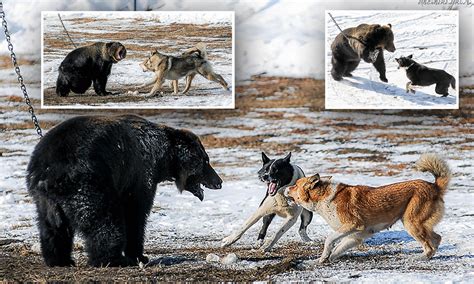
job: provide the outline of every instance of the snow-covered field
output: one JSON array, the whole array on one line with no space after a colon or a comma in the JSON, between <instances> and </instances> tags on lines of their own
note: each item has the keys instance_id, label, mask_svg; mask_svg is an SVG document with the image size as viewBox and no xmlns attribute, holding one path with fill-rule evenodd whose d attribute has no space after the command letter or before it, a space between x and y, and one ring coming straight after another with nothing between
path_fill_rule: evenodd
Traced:
<instances>
[{"instance_id":1,"label":"snow-covered field","mask_svg":"<svg viewBox=\"0 0 474 284\"><path fill-rule=\"evenodd\" d=\"M127 49L127 57L119 63L113 65L106 89L113 92L113 96L97 97L92 88L84 95L70 93L68 97L62 98L54 94L59 65L65 57L73 48L66 35L56 12L48 12L44 14L43 79L43 103L44 107L79 108L95 107L106 108L229 108L234 107L233 82L233 14L229 12L146 12L136 13L130 12L68 13L64 12L61 16L73 40L78 47L101 41L120 41ZM138 65L148 57L151 50L157 49L163 53L177 56L186 49L200 42L206 43L209 59L215 72L222 75L229 85L230 90L224 90L218 83L210 81L202 76L196 76L188 94L173 94L167 81L164 85L162 94L152 97L146 96L152 87L138 89L140 93L135 92L140 85L151 81L155 75L151 72L144 73ZM180 92L184 90L185 78L179 81Z\"/></svg>"},{"instance_id":2,"label":"snow-covered field","mask_svg":"<svg viewBox=\"0 0 474 284\"><path fill-rule=\"evenodd\" d=\"M35 209L25 187L25 170L31 152L38 139L30 128L28 112L21 110L22 104L11 72L7 72L5 86L0 95L1 114L0 199L0 259L10 267L5 277L18 278L25 266L18 263L28 263L29 271L37 276L25 276L21 279L95 279L109 273L118 277L158 277L147 279L256 280L313 280L370 282L374 281L395 282L409 279L415 281L473 281L474 235L473 187L474 183L472 118L447 115L437 116L392 111L383 113L313 112L309 100L320 83L309 89L297 80L261 79L244 83L238 88L238 109L216 112L164 112L160 114L144 113L150 120L176 127L191 129L200 135L214 166L224 180L223 189L215 191L206 190L203 203L188 193L180 195L171 183L160 184L147 230L146 251L155 262L163 264L142 269L95 270L85 267L81 238L76 239L75 257L79 259L79 268L74 270L45 270L39 254L38 234L35 222ZM422 152L442 153L448 160L454 173L452 185L446 196L446 215L436 230L444 237L440 249L432 261L418 260L421 253L421 246L407 234L400 223L368 240L366 246L350 253L335 264L320 266L314 261L320 256L324 238L331 230L320 217L315 216L308 232L314 243L302 244L299 239L296 226L279 242L274 251L266 255L252 250L259 225L253 227L235 246L224 250L219 248L220 240L238 227L257 208L266 188L257 178L256 173L260 166L260 151L265 151L271 156L280 156L293 151L293 161L310 174L317 172L332 175L339 181L356 184L378 185L415 178L432 180L432 176L413 172L412 165ZM46 128L78 113L54 111L40 112L41 122ZM229 266L204 261L209 252L223 256L234 251L240 260ZM270 227L269 236L274 234L282 220L277 220ZM30 82L29 86L33 94L38 94L39 83ZM193 271L197 269L206 274L199 276L178 271ZM34 104L38 103L38 97L34 96Z\"/></svg>"},{"instance_id":3,"label":"snow-covered field","mask_svg":"<svg viewBox=\"0 0 474 284\"><path fill-rule=\"evenodd\" d=\"M364 283L437 282L474 283L474 181L473 86L461 88L461 111L321 111L324 107L324 81L311 79L260 77L248 80L251 75L262 73L292 77L324 77L324 9L416 9L415 1L295 1L291 0L221 1L170 0L156 1L139 0L139 9L186 10L236 10L236 69L240 77L236 87L236 110L186 111L134 111L156 122L189 129L199 134L214 166L224 180L223 189L215 191L206 190L203 203L186 192L180 195L172 183L160 184L147 228L145 251L156 265L143 268L87 268L81 239L77 237L74 252L78 268L47 268L43 263L39 251L38 232L35 223L35 209L25 187L25 171L31 152L38 140L34 132L13 72L7 57L0 57L0 238L0 280L37 281L262 281L327 281ZM400 223L368 240L365 246L350 252L337 263L320 266L315 263L322 251L323 240L331 230L319 216L315 216L309 228L309 235L315 241L306 245L300 242L296 225L280 241L271 253L262 254L252 249L257 235L259 224L252 228L240 241L230 248L220 249L220 240L238 227L257 208L266 187L258 181L256 172L260 167L260 151L265 151L271 156L281 156L292 150L293 160L309 174L316 172L330 175L342 182L377 185L415 178L432 180L432 176L413 172L412 165L422 152L435 152L444 155L452 167L454 177L445 199L446 215L436 229L443 237L440 249L431 261L418 260L421 246L407 234ZM41 123L45 130L69 117L80 114L97 114L97 111L61 110L40 110L39 10L116 10L131 9L130 1L72 1L49 1L4 1L16 50L20 50L21 68ZM472 9L461 8L461 68L464 84L472 83ZM209 252L222 256L235 252L239 260L231 265L205 262ZM275 234L281 220L275 219L267 236ZM131 112L123 110L112 113Z\"/></svg>"},{"instance_id":4,"label":"snow-covered field","mask_svg":"<svg viewBox=\"0 0 474 284\"><path fill-rule=\"evenodd\" d=\"M328 15L326 19L327 30L326 39L326 108L331 109L449 109L458 108L458 90L450 88L448 97L443 97L435 92L435 85L416 88L416 94L406 93L405 87L408 80L404 69L399 69L395 58L412 54L415 61L433 68L441 69L458 78L458 11L389 11L385 12L371 11L332 11L333 16L342 29L358 26L363 23L384 25L391 23L394 36L394 43L397 50L393 53L384 50L388 83L382 82L379 78L379 74L371 64L362 61L351 77L345 77L340 81L335 81L330 74L332 68L331 59L332 53L330 47L335 38L340 32Z\"/></svg>"}]
</instances>

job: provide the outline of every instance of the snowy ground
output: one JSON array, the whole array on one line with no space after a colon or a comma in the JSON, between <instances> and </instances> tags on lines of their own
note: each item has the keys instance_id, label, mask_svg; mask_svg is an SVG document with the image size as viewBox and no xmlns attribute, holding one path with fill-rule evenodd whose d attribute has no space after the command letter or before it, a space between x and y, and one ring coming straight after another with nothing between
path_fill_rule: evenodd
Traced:
<instances>
[{"instance_id":1,"label":"snowy ground","mask_svg":"<svg viewBox=\"0 0 474 284\"><path fill-rule=\"evenodd\" d=\"M0 197L0 262L6 265L0 269L6 279L40 280L101 279L213 280L313 280L370 282L374 281L395 282L406 280L417 281L473 281L474 235L473 187L474 183L472 117L472 100L467 101L464 114L458 112L438 116L418 113L386 112L372 113L313 111L322 107L323 85L320 81L270 78L244 82L238 88L237 110L215 111L143 112L150 120L176 127L191 129L200 135L214 166L224 180L222 191L206 190L203 203L188 193L180 195L171 183L160 184L147 230L146 251L156 265L143 269L93 269L87 267L81 239L77 237L74 254L80 266L76 269L45 269L38 251L38 233L35 224L35 208L25 190L25 168L37 139L32 130L27 112L21 110L22 104L11 73L8 71L0 97L1 114ZM260 153L262 149L272 156L280 156L293 151L293 161L304 169L307 174L318 172L332 175L339 181L356 184L379 185L414 178L433 180L431 176L414 172L412 168L414 162L422 152L440 152L448 159L454 174L452 185L446 196L446 215L436 230L444 237L439 251L432 261L420 261L421 247L404 230L400 223L368 240L364 247L347 255L335 264L320 266L315 261L321 253L324 237L331 231L322 219L316 215L308 230L314 242L310 244L301 244L295 227L280 241L273 252L265 254L252 250L259 226L253 227L233 248L219 249L220 240L238 227L257 207L264 194L265 186L258 181L256 173L260 166ZM78 113L40 110L41 123L46 128ZM223 256L233 251L241 259L232 266L205 262L207 254L214 253ZM275 233L282 220L278 220L270 227L269 236ZM31 82L32 94L38 94L39 83ZM39 101L36 95L32 101L37 105ZM315 92L318 98L313 105Z\"/></svg>"},{"instance_id":2,"label":"snowy ground","mask_svg":"<svg viewBox=\"0 0 474 284\"><path fill-rule=\"evenodd\" d=\"M333 11L332 14L342 29L356 26L363 23L376 24L392 24L392 29L394 34L396 51L392 53L384 50L388 83L382 82L379 78L379 74L371 64L362 61L357 69L352 73L354 77L345 77L340 81L335 81L330 74L332 68L331 59L332 54L330 47L335 38L340 32L330 18L326 18L327 29L326 46L326 108L331 109L452 109L458 107L458 91L450 88L448 98L435 93L435 85L417 88L415 94L405 92L405 86L408 81L405 71L399 68L395 58L412 54L415 61L433 68L442 69L458 78L458 13L454 11L423 11L383 12Z\"/></svg>"},{"instance_id":3,"label":"snowy ground","mask_svg":"<svg viewBox=\"0 0 474 284\"><path fill-rule=\"evenodd\" d=\"M190 111L144 111L138 112L156 122L191 129L200 135L214 166L224 179L222 191L206 190L203 203L187 193L179 195L172 184L160 184L148 226L145 250L156 265L145 268L88 268L80 237L76 241L74 256L78 261L78 268L46 268L38 252L38 235L35 223L35 209L26 191L24 180L29 155L37 141L8 59L0 56L0 247L0 279L31 281L187 281L328 281L364 283L437 282L474 282L474 227L473 194L474 178L473 160L474 86L472 56L472 13L470 8L461 8L461 75L464 81L459 111L384 111L346 112L324 111L324 82L312 79L262 78L242 81L257 73L276 74L283 76L324 78L324 9L421 9L414 1L306 1L304 5L294 0L220 1L171 0L157 1L139 0L139 9L186 10L236 10L236 67L241 80L237 84L237 110ZM412 165L422 152L441 152L452 166L454 174L452 186L446 196L446 214L436 230L443 236L440 250L432 261L420 261L421 246L404 232L400 223L369 240L360 250L351 252L337 263L319 267L314 261L321 255L324 237L331 231L319 216L315 216L308 230L313 243L301 244L295 227L290 230L270 254L262 254L252 249L258 227L252 228L234 247L219 249L220 240L236 228L254 211L264 194L264 186L257 180L256 173L260 166L259 156L262 149L272 156L280 156L292 150L294 162L303 167L307 174L318 172L332 175L340 181L376 185L419 177L432 180L431 176L413 172ZM39 10L116 10L131 9L130 1L94 1L72 0L62 1L4 1L16 49L21 51L22 69L35 106L40 104ZM84 111L41 110L37 108L40 121L45 130L71 116L98 112ZM205 261L207 255L212 252L222 256L233 252L241 259L234 265L213 264ZM278 219L270 228L269 236L275 233L279 223ZM425 9L444 7L421 7Z\"/></svg>"},{"instance_id":4,"label":"snowy ground","mask_svg":"<svg viewBox=\"0 0 474 284\"><path fill-rule=\"evenodd\" d=\"M133 13L123 12L111 13L107 12L95 13L62 13L63 21L76 45L82 46L99 41L119 41L127 47L127 57L122 61L114 65L107 84L107 90L114 92L113 96L97 97L92 88L84 95L70 93L69 97L58 97L55 93L55 87L59 65L72 47L55 12L44 14L44 27L43 84L44 92L43 105L47 107L76 108L92 107L109 108L228 108L234 107L233 84L233 72L232 13L226 12L149 12ZM217 83L210 81L199 75L194 78L190 91L186 95L180 94L174 95L168 86L169 81L164 84L163 94L150 98L146 96L152 87L138 89L140 93L134 92L138 86L152 80L155 75L151 72L144 73L138 65L149 56L150 51L156 49L165 54L177 55L200 42L206 43L210 61L216 73L221 74L228 83L231 90L225 90ZM184 77L179 83L179 90L183 92L185 81Z\"/></svg>"}]
</instances>

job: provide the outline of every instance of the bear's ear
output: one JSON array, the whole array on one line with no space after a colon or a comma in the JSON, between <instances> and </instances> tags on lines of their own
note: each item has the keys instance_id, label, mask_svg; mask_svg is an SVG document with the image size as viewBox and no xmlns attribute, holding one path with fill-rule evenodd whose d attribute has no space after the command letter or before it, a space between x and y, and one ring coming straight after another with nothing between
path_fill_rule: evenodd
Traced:
<instances>
[{"instance_id":1,"label":"bear's ear","mask_svg":"<svg viewBox=\"0 0 474 284\"><path fill-rule=\"evenodd\" d=\"M387 25L391 30L392 26L390 23L388 24Z\"/></svg>"},{"instance_id":2,"label":"bear's ear","mask_svg":"<svg viewBox=\"0 0 474 284\"><path fill-rule=\"evenodd\" d=\"M413 55L412 54L407 57L411 59L412 59Z\"/></svg>"}]
</instances>

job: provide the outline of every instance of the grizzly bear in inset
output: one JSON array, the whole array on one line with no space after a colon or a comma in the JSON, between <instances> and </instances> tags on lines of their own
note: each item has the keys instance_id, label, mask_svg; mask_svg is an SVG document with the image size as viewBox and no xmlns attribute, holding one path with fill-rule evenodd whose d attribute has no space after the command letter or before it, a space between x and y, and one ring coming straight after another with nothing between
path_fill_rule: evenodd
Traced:
<instances>
[{"instance_id":1,"label":"grizzly bear in inset","mask_svg":"<svg viewBox=\"0 0 474 284\"><path fill-rule=\"evenodd\" d=\"M338 81L345 77L352 77L351 72L356 69L359 64L361 59L368 63L372 63L380 75L380 79L384 82L388 82L386 75L386 70L383 52L384 49L390 52L395 52L394 37L390 24L382 26L378 24L362 24L356 27L347 28L343 32L338 34L331 46L332 54L332 67L331 74L334 80ZM376 59L371 58L377 50L378 52Z\"/></svg>"},{"instance_id":2,"label":"grizzly bear in inset","mask_svg":"<svg viewBox=\"0 0 474 284\"><path fill-rule=\"evenodd\" d=\"M56 85L56 94L63 97L68 95L70 91L79 94L85 93L92 83L96 94L102 96L109 95L112 93L105 90L108 78L111 71L112 65L120 61L126 57L126 49L120 42L98 42L87 46L81 47L74 50L69 53L62 62L59 67L59 72Z\"/></svg>"},{"instance_id":3,"label":"grizzly bear in inset","mask_svg":"<svg viewBox=\"0 0 474 284\"><path fill-rule=\"evenodd\" d=\"M191 132L156 124L137 116L126 115L117 117L94 116L81 116L70 119L54 127L42 138L33 151L27 170L27 185L29 194L33 197L37 210L42 254L47 266L67 266L74 265L71 255L74 235L79 233L85 240L85 249L88 255L88 263L93 266L123 266L136 265L140 262L146 263L148 259L143 253L144 236L146 221L152 207L157 184L164 181L174 181L179 191L188 191L203 201L204 195L201 185L213 189L221 188L222 181L210 164L208 156L198 137Z\"/></svg>"}]
</instances>

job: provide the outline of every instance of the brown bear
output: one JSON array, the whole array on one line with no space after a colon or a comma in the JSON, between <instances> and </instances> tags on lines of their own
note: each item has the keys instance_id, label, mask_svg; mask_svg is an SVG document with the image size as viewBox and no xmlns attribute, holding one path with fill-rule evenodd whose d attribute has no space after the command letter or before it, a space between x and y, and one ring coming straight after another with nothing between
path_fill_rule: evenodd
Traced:
<instances>
[{"instance_id":1,"label":"brown bear","mask_svg":"<svg viewBox=\"0 0 474 284\"><path fill-rule=\"evenodd\" d=\"M75 49L67 55L60 65L56 86L56 92L58 96L66 97L72 91L78 94L82 94L86 92L92 84L97 95L103 96L113 94L105 90L108 78L111 72L112 65L122 60L126 57L126 49L120 42L98 42L93 44Z\"/></svg>"},{"instance_id":2,"label":"brown bear","mask_svg":"<svg viewBox=\"0 0 474 284\"><path fill-rule=\"evenodd\" d=\"M343 32L338 34L331 46L332 56L332 67L331 74L334 80L338 81L345 77L352 77L351 72L356 69L359 64L361 59L368 63L372 63L380 75L380 79L384 82L388 82L386 75L386 70L383 52L384 49L393 53L396 49L394 43L394 36L391 24L381 26L378 24L361 24L356 27L347 28Z\"/></svg>"}]
</instances>

